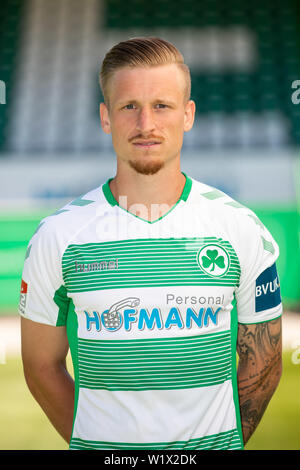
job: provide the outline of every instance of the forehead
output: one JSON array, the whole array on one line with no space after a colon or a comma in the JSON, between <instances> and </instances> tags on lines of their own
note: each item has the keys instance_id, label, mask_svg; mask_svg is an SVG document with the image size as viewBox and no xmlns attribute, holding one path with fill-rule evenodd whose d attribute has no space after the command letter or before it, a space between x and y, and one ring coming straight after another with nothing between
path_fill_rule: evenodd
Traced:
<instances>
[{"instance_id":1,"label":"forehead","mask_svg":"<svg viewBox=\"0 0 300 470\"><path fill-rule=\"evenodd\" d=\"M115 71L113 75L109 80L108 89L110 97L110 101L117 102L126 99L130 99L134 100L143 99L167 98L180 99L184 93L185 85L185 78L181 69L175 64L166 64L168 65L143 67L125 67Z\"/></svg>"}]
</instances>

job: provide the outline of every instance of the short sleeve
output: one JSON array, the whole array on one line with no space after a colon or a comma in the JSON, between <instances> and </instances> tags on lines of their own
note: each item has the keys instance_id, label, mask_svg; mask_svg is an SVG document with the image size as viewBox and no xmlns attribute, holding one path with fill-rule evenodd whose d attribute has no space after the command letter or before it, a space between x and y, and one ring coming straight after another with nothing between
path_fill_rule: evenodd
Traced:
<instances>
[{"instance_id":1,"label":"short sleeve","mask_svg":"<svg viewBox=\"0 0 300 470\"><path fill-rule=\"evenodd\" d=\"M29 243L26 254L22 275L19 309L19 314L24 317L34 321L54 326L63 326L66 322L67 313L69 306L69 300L66 289L63 282L61 270L61 259L58 238L49 223L42 221Z\"/></svg>"},{"instance_id":2,"label":"short sleeve","mask_svg":"<svg viewBox=\"0 0 300 470\"><path fill-rule=\"evenodd\" d=\"M241 271L240 283L235 293L236 297L237 305L238 322L246 324L257 323L271 320L279 317L282 313L282 306L280 290L280 283L277 271L276 262L279 255L279 249L278 245L268 230L255 215L251 213L244 225L241 243L240 257Z\"/></svg>"}]
</instances>

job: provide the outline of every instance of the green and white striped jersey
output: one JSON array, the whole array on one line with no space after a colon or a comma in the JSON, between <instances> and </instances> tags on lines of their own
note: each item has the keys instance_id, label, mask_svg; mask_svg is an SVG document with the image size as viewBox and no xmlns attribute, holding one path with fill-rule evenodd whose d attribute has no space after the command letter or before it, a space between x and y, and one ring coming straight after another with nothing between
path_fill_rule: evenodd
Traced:
<instances>
[{"instance_id":1,"label":"green and white striped jersey","mask_svg":"<svg viewBox=\"0 0 300 470\"><path fill-rule=\"evenodd\" d=\"M255 214L220 191L186 176L185 186L177 204L163 216L152 222L134 215L118 204L110 191L109 180L102 186L73 201L41 222L31 240L24 265L20 305L20 314L34 321L55 326L66 326L74 368L76 394L72 435L69 449L243 449L236 374L236 344L238 323L256 323L271 320L281 315L281 298L275 263L279 253L277 244Z\"/></svg>"}]
</instances>

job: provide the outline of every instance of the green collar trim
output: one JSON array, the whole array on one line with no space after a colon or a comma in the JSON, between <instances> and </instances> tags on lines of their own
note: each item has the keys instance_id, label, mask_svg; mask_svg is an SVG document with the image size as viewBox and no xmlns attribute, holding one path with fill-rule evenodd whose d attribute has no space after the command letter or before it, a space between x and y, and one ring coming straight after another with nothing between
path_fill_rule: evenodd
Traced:
<instances>
[{"instance_id":1,"label":"green collar trim","mask_svg":"<svg viewBox=\"0 0 300 470\"><path fill-rule=\"evenodd\" d=\"M102 186L102 190L105 197L108 203L112 206L117 206L121 209L127 212L133 216L141 220L150 224L157 222L168 215L179 203L182 200L186 202L191 191L192 185L192 181L183 171L182 173L186 179L184 187L180 197L173 207L165 214L159 218L153 221L149 221L133 214L119 205L119 204L113 195L110 188L109 184L114 178L109 178Z\"/></svg>"}]
</instances>

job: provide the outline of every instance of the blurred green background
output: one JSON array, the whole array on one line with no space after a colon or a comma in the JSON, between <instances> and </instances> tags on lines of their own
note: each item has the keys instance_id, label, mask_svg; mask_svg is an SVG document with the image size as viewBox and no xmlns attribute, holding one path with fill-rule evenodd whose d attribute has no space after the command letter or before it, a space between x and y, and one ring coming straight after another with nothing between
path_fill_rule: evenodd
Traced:
<instances>
[{"instance_id":1,"label":"blurred green background","mask_svg":"<svg viewBox=\"0 0 300 470\"><path fill-rule=\"evenodd\" d=\"M101 132L98 115L99 102L102 98L97 79L100 64L107 50L120 40L139 35L156 35L172 41L181 51L190 67L192 79L192 98L196 103L196 116L194 128L185 136L183 148L183 170L192 177L218 188L255 211L279 244L280 256L277 263L285 312L300 315L300 89L297 84L300 79L300 4L298 0L254 0L248 3L243 0L154 0L150 3L143 0L55 0L32 1L26 0L2 0L0 12L0 76L1 84L0 109L0 334L3 319L16 318L23 264L29 240L43 217L52 214L66 202L99 185L114 174L115 159L110 137ZM20 357L7 354L0 366L0 449L67 449L31 396L25 384ZM284 371L279 387L247 449L300 449L300 364L291 361L296 349L284 351Z\"/></svg>"}]
</instances>

